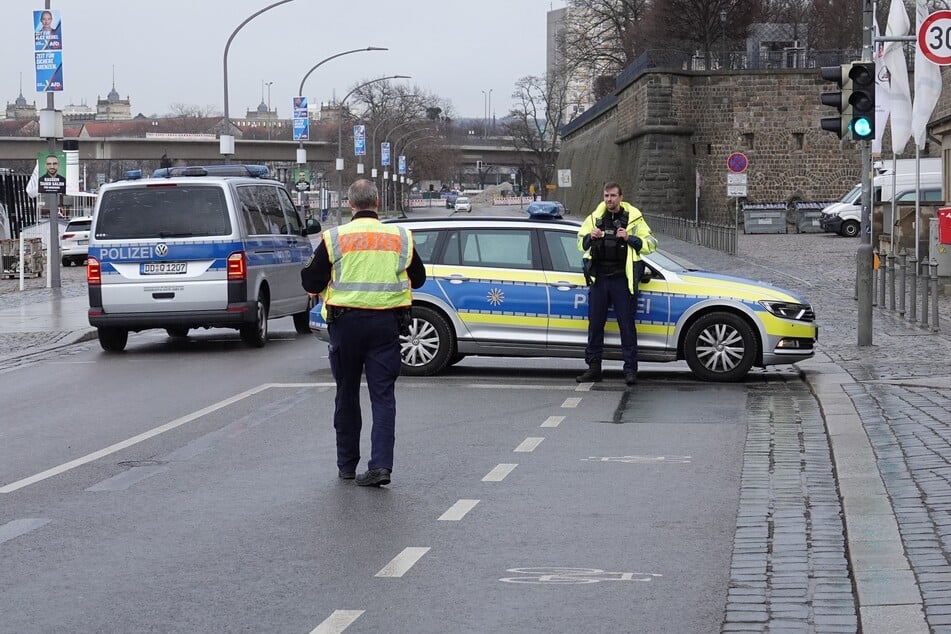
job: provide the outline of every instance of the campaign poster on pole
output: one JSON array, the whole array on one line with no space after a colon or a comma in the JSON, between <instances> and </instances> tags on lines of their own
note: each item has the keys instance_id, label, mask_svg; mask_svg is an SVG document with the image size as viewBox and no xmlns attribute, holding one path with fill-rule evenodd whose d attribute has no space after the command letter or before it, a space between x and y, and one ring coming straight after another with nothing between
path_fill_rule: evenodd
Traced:
<instances>
[{"instance_id":1,"label":"campaign poster on pole","mask_svg":"<svg viewBox=\"0 0 951 634\"><path fill-rule=\"evenodd\" d=\"M402 175L406 174L406 158L403 154L398 157L398 174Z\"/></svg>"},{"instance_id":2,"label":"campaign poster on pole","mask_svg":"<svg viewBox=\"0 0 951 634\"><path fill-rule=\"evenodd\" d=\"M38 154L38 164L41 171L37 182L39 194L66 194L66 179L64 174L66 167L66 156L65 152L42 152Z\"/></svg>"},{"instance_id":3,"label":"campaign poster on pole","mask_svg":"<svg viewBox=\"0 0 951 634\"><path fill-rule=\"evenodd\" d=\"M382 142L381 145L381 161L383 166L388 166L391 164L390 147L390 142Z\"/></svg>"},{"instance_id":4,"label":"campaign poster on pole","mask_svg":"<svg viewBox=\"0 0 951 634\"><path fill-rule=\"evenodd\" d=\"M295 190L301 192L309 191L311 186L310 183L310 170L304 167L298 167L294 169Z\"/></svg>"},{"instance_id":5,"label":"campaign poster on pole","mask_svg":"<svg viewBox=\"0 0 951 634\"><path fill-rule=\"evenodd\" d=\"M354 141L354 152L355 156L364 156L366 153L366 144L365 125L354 125L353 129Z\"/></svg>"},{"instance_id":6,"label":"campaign poster on pole","mask_svg":"<svg viewBox=\"0 0 951 634\"><path fill-rule=\"evenodd\" d=\"M39 10L33 12L35 51L53 51L62 49L62 37L60 15L60 11L56 10Z\"/></svg>"},{"instance_id":7,"label":"campaign poster on pole","mask_svg":"<svg viewBox=\"0 0 951 634\"><path fill-rule=\"evenodd\" d=\"M304 96L295 96L293 99L293 141L309 140L309 122L307 98Z\"/></svg>"}]
</instances>

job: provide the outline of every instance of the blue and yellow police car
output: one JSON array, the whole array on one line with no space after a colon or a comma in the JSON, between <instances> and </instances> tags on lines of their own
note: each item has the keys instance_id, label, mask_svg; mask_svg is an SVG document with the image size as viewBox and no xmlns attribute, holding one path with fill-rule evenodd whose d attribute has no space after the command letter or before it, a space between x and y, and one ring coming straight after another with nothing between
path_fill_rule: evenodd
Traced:
<instances>
[{"instance_id":1,"label":"blue and yellow police car","mask_svg":"<svg viewBox=\"0 0 951 634\"><path fill-rule=\"evenodd\" d=\"M583 358L587 339L587 291L581 255L577 248L578 221L560 219L451 217L434 219L401 219L394 221L411 229L418 253L426 264L428 279L423 287L413 291L413 318L409 335L401 338L404 375L435 375L468 356ZM645 257L645 273L640 283L637 305L638 356L641 361L664 362L685 360L695 376L707 381L740 381L755 367L794 363L813 357L818 331L812 306L792 292L747 279L694 270L659 251ZM605 359L621 359L620 336L616 322L610 314L605 336ZM310 313L310 328L320 340L328 339L319 304Z\"/></svg>"}]
</instances>

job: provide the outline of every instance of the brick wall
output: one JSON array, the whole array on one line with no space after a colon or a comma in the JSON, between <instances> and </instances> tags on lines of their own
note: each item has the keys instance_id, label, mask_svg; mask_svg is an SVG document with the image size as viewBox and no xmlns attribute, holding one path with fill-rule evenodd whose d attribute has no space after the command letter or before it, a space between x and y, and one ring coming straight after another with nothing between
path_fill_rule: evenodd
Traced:
<instances>
[{"instance_id":1,"label":"brick wall","mask_svg":"<svg viewBox=\"0 0 951 634\"><path fill-rule=\"evenodd\" d=\"M616 107L564 139L557 167L572 169L573 188L560 194L573 214L588 213L600 200L603 181L616 180L624 186L626 200L646 211L693 219L695 212L695 169L701 174L700 220L730 225L734 221L736 199L727 197L727 157L733 152L743 152L748 158L748 202L838 199L860 180L860 152L858 144L840 140L819 128L819 118L836 114L834 109L819 104L819 94L835 86L820 79L817 69L710 73L649 71L641 74L619 93ZM891 152L886 133L884 151L889 157Z\"/></svg>"}]
</instances>

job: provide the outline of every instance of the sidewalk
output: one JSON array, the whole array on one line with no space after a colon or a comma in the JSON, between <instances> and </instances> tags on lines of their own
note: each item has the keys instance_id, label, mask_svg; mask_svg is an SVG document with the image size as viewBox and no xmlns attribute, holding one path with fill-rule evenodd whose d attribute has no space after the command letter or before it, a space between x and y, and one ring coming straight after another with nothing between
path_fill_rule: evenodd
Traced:
<instances>
[{"instance_id":1,"label":"sidewalk","mask_svg":"<svg viewBox=\"0 0 951 634\"><path fill-rule=\"evenodd\" d=\"M951 631L951 302L948 296L939 300L940 332L932 333L877 307L873 309L873 346L857 346L854 282L857 241L827 234L740 235L738 256L730 256L660 235L661 248L711 270L753 278L799 291L813 304L821 331L816 357L797 366L815 400L798 382L792 381L792 407L818 407L813 428L807 411L802 411L798 439L794 427L770 418L767 428L750 432L766 436L762 444L748 442L745 463L752 457L763 461L765 472L743 477L744 496L751 490L767 508L764 519L750 519L742 495L725 632L752 631L856 631L859 622L864 633ZM83 267L62 269L62 289L45 289L45 279L28 281L27 291L17 291L19 280L0 280L0 364L95 337L86 319L87 301ZM777 578L782 539L801 543L809 559L792 561L798 578L806 578L809 605L803 608L790 585ZM742 532L769 530L769 552L755 558L742 552ZM776 492L784 477L797 493L782 500L762 500L763 491ZM846 554L854 586L827 572ZM788 447L792 446L792 474L772 472ZM747 586L748 571L760 565L765 583ZM812 497L803 500L798 487Z\"/></svg>"}]
</instances>

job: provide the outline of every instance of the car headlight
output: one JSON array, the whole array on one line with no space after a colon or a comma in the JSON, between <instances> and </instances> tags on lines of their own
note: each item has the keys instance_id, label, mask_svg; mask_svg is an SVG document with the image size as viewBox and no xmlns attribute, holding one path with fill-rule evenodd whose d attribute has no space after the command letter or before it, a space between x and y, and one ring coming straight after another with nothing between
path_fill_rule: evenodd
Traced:
<instances>
[{"instance_id":1,"label":"car headlight","mask_svg":"<svg viewBox=\"0 0 951 634\"><path fill-rule=\"evenodd\" d=\"M815 315L813 310L809 304L804 304L778 301L762 300L757 302L769 312L774 315L781 318L810 322L815 321Z\"/></svg>"}]
</instances>

